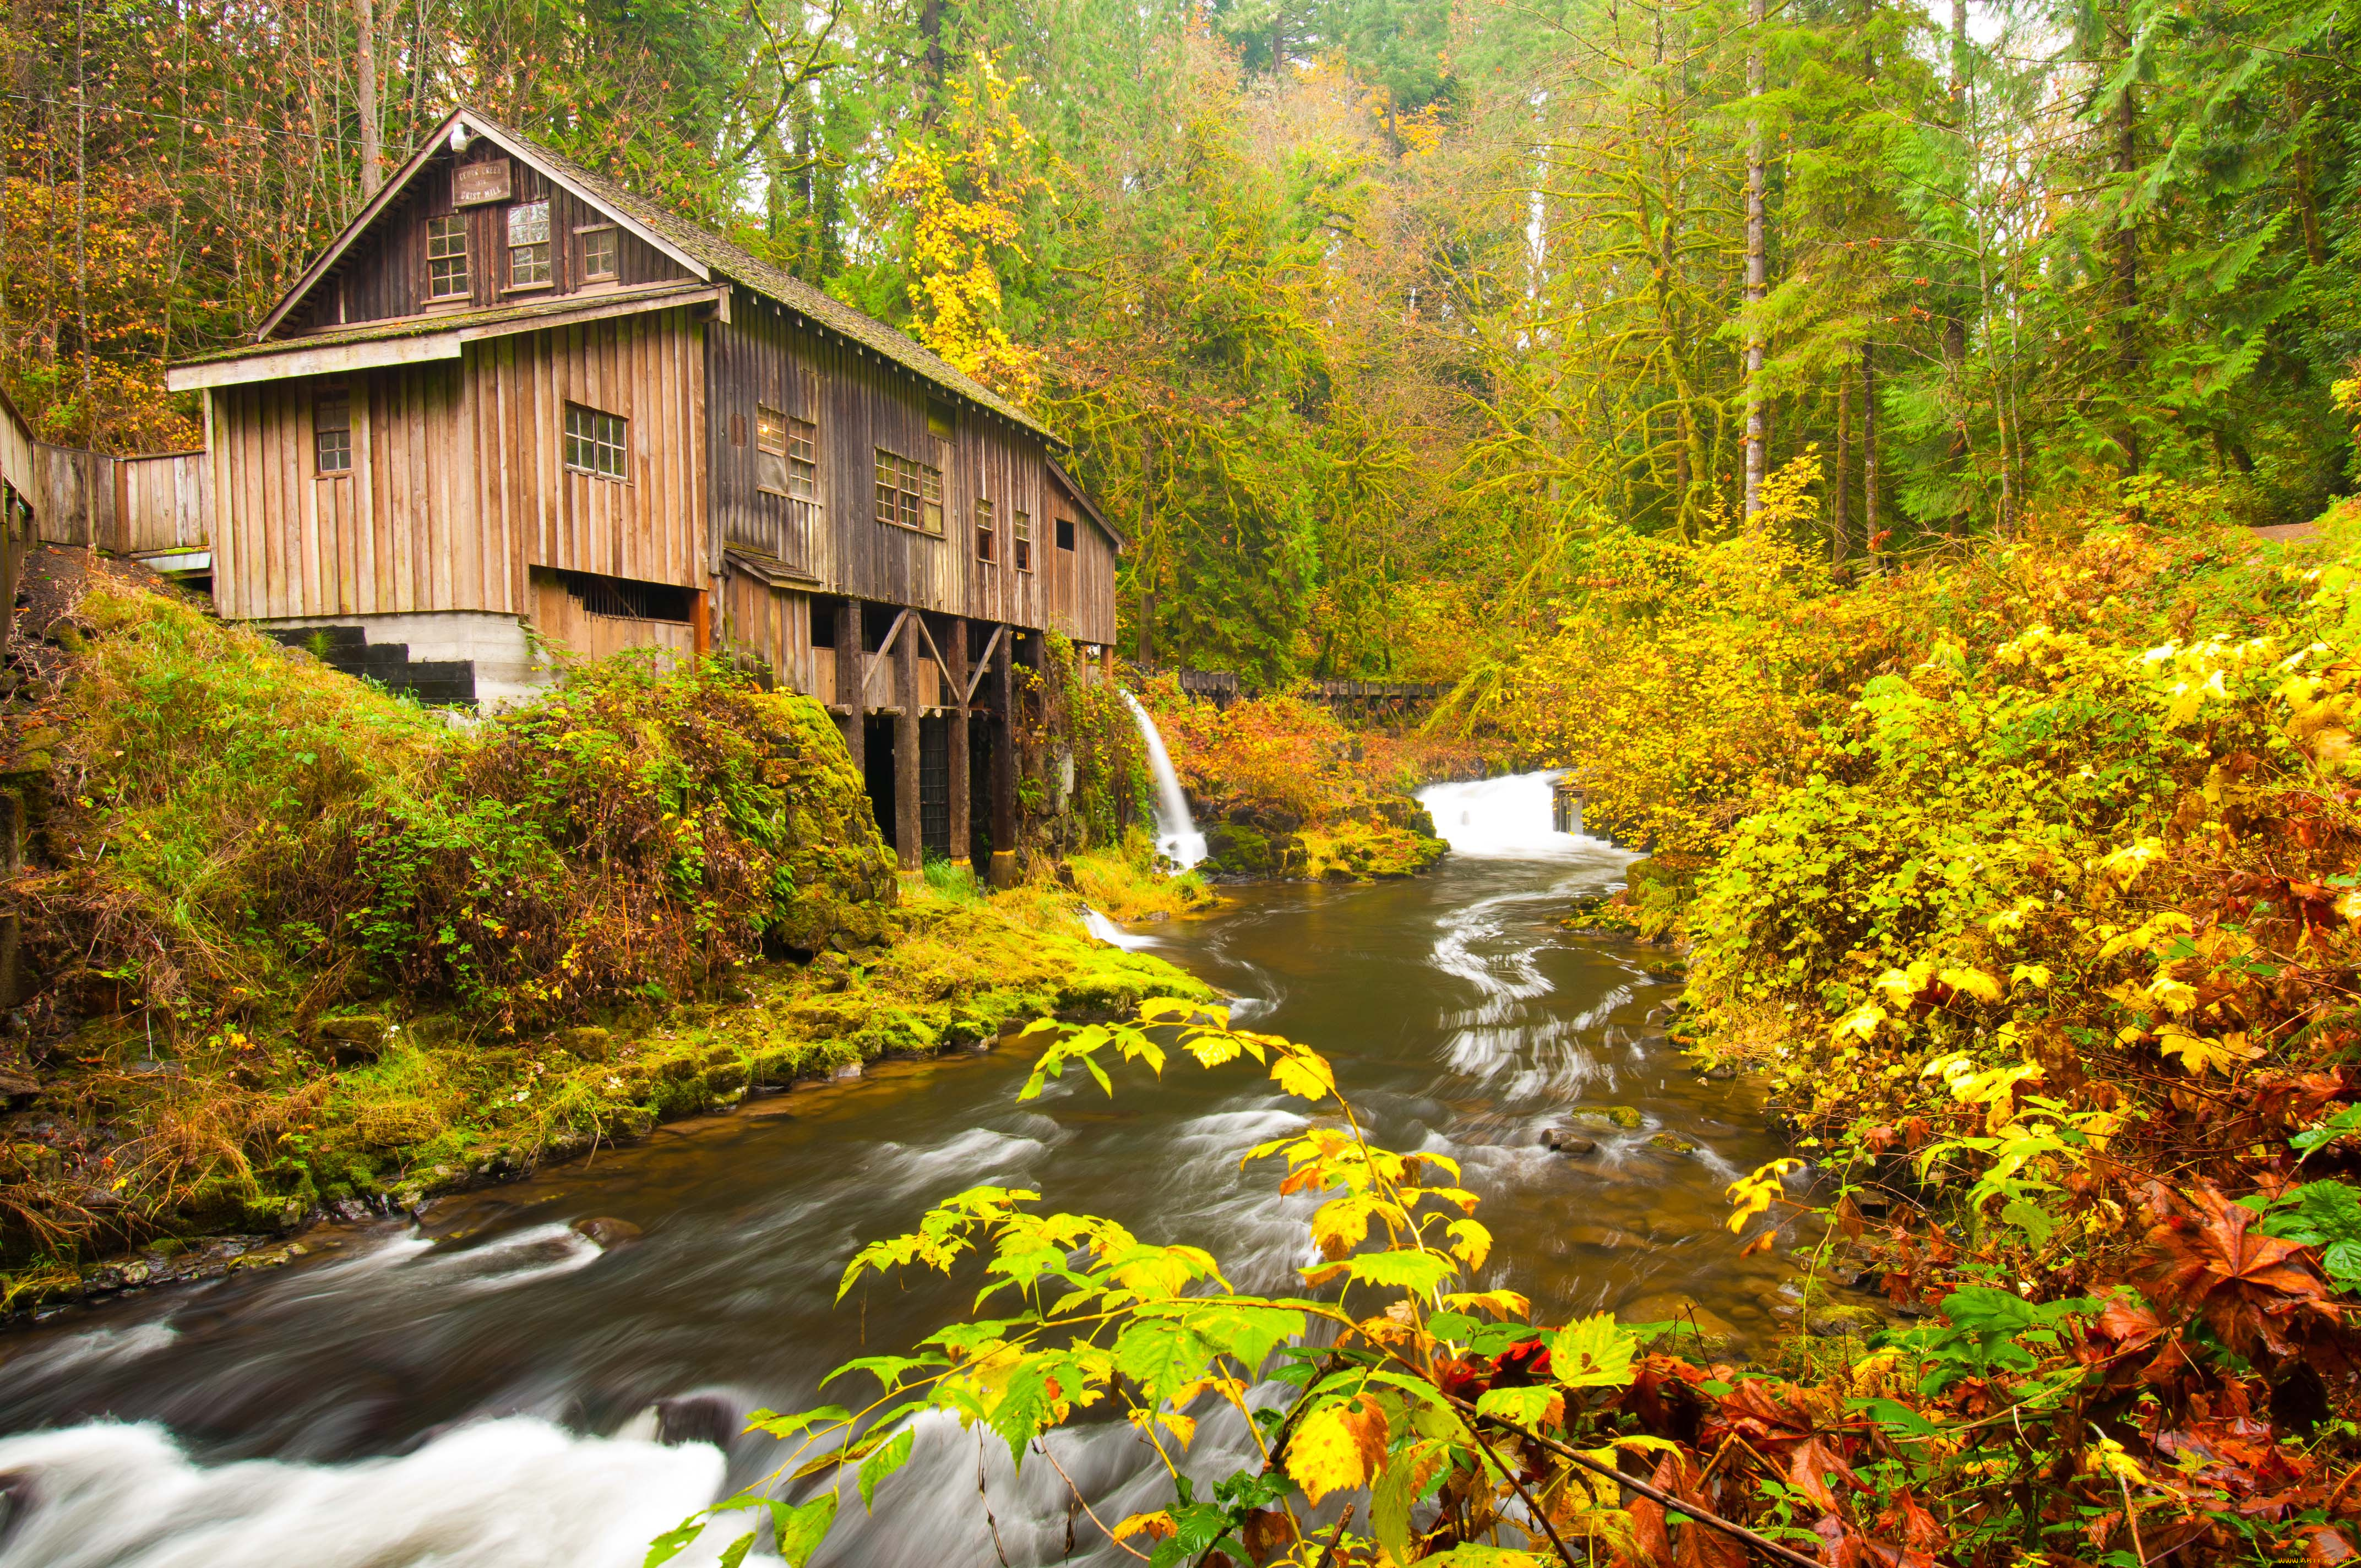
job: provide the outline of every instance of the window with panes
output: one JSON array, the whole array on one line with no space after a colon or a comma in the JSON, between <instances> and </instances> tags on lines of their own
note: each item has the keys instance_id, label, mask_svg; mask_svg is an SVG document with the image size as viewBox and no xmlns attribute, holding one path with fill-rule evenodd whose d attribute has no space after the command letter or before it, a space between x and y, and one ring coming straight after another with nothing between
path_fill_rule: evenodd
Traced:
<instances>
[{"instance_id":1,"label":"window with panes","mask_svg":"<svg viewBox=\"0 0 2361 1568\"><path fill-rule=\"evenodd\" d=\"M988 499L979 499L975 504L976 549L978 560L989 563L996 561L996 532L994 503Z\"/></svg>"},{"instance_id":2,"label":"window with panes","mask_svg":"<svg viewBox=\"0 0 2361 1568\"><path fill-rule=\"evenodd\" d=\"M1013 563L1017 571L1033 571L1032 546L1033 543L1031 520L1027 512L1017 511L1013 514L1012 543L1013 551Z\"/></svg>"},{"instance_id":3,"label":"window with panes","mask_svg":"<svg viewBox=\"0 0 2361 1568\"><path fill-rule=\"evenodd\" d=\"M313 400L313 415L316 472L323 476L342 476L351 472L353 458L349 392L344 386L332 384L318 389Z\"/></svg>"},{"instance_id":4,"label":"window with panes","mask_svg":"<svg viewBox=\"0 0 2361 1568\"><path fill-rule=\"evenodd\" d=\"M428 294L431 300L467 299L470 287L465 215L456 214L428 219L426 239Z\"/></svg>"},{"instance_id":5,"label":"window with panes","mask_svg":"<svg viewBox=\"0 0 2361 1568\"><path fill-rule=\"evenodd\" d=\"M620 277L620 253L619 232L613 225L585 228L580 233L581 277L586 281L610 280Z\"/></svg>"},{"instance_id":6,"label":"window with panes","mask_svg":"<svg viewBox=\"0 0 2361 1568\"><path fill-rule=\"evenodd\" d=\"M626 419L581 405L568 404L566 408L564 458L566 468L598 477L620 480L626 477Z\"/></svg>"},{"instance_id":7,"label":"window with panes","mask_svg":"<svg viewBox=\"0 0 2361 1568\"><path fill-rule=\"evenodd\" d=\"M944 529L940 470L880 448L875 450L875 490L877 519L939 537Z\"/></svg>"},{"instance_id":8,"label":"window with panes","mask_svg":"<svg viewBox=\"0 0 2361 1568\"><path fill-rule=\"evenodd\" d=\"M548 285L553 280L550 235L550 203L545 200L512 204L506 212L511 289Z\"/></svg>"}]
</instances>

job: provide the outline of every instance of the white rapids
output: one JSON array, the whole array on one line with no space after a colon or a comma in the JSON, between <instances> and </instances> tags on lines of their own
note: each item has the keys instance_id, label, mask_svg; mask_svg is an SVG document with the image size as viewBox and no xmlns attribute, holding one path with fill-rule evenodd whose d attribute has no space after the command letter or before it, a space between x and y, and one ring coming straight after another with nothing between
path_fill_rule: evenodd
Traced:
<instances>
[{"instance_id":1,"label":"white rapids","mask_svg":"<svg viewBox=\"0 0 2361 1568\"><path fill-rule=\"evenodd\" d=\"M1602 839L1556 831L1552 819L1552 785L1561 773L1553 769L1470 782L1436 784L1419 792L1418 799L1430 811L1437 832L1458 856L1582 861L1608 869L1635 858Z\"/></svg>"}]
</instances>

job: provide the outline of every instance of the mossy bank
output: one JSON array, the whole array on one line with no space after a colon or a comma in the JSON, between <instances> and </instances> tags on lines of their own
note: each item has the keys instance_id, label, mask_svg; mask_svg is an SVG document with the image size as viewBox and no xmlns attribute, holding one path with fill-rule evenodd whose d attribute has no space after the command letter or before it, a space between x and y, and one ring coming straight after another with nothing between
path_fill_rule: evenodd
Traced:
<instances>
[{"instance_id":1,"label":"mossy bank","mask_svg":"<svg viewBox=\"0 0 2361 1568\"><path fill-rule=\"evenodd\" d=\"M856 774L824 710L700 663L670 673L630 658L576 670L545 703L499 718L454 718L368 687L101 567L77 599L18 639L8 779L28 830L12 894L21 959L0 1056L0 1266L10 1308L132 1281L195 1236L281 1233L318 1214L382 1211L646 1132L653 1124L898 1056L967 1047L1039 1016L1127 1012L1145 996L1212 994L1170 965L1097 944L1080 927L1081 898L1057 885L984 894L963 873L897 880Z\"/></svg>"}]
</instances>

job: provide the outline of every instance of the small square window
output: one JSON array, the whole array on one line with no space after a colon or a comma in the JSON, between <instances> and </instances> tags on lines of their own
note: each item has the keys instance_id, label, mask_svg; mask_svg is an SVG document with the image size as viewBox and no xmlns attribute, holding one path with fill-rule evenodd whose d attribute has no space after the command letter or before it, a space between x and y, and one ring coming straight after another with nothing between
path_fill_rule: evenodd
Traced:
<instances>
[{"instance_id":1,"label":"small square window","mask_svg":"<svg viewBox=\"0 0 2361 1568\"><path fill-rule=\"evenodd\" d=\"M956 411L952 405L939 400L930 400L928 407L928 422L929 435L939 440L949 441L954 438L956 428Z\"/></svg>"},{"instance_id":2,"label":"small square window","mask_svg":"<svg viewBox=\"0 0 2361 1568\"><path fill-rule=\"evenodd\" d=\"M322 388L314 396L313 415L316 470L322 476L348 475L352 467L352 449L349 392L340 385Z\"/></svg>"},{"instance_id":3,"label":"small square window","mask_svg":"<svg viewBox=\"0 0 2361 1568\"><path fill-rule=\"evenodd\" d=\"M514 204L507 212L507 228L510 260L510 288L542 286L552 282L550 232L550 203L546 200Z\"/></svg>"},{"instance_id":4,"label":"small square window","mask_svg":"<svg viewBox=\"0 0 2361 1568\"><path fill-rule=\"evenodd\" d=\"M567 469L618 480L626 478L626 419L579 405L568 404L566 409L564 460Z\"/></svg>"},{"instance_id":5,"label":"small square window","mask_svg":"<svg viewBox=\"0 0 2361 1568\"><path fill-rule=\"evenodd\" d=\"M427 220L428 294L431 300L464 299L469 295L470 288L465 215L455 214Z\"/></svg>"},{"instance_id":6,"label":"small square window","mask_svg":"<svg viewBox=\"0 0 2361 1568\"><path fill-rule=\"evenodd\" d=\"M1055 521L1055 536L1057 547L1061 550L1071 552L1076 549L1075 524L1072 520L1061 517Z\"/></svg>"},{"instance_id":7,"label":"small square window","mask_svg":"<svg viewBox=\"0 0 2361 1568\"><path fill-rule=\"evenodd\" d=\"M613 280L620 276L620 233L613 225L586 229L580 232L581 276L584 281Z\"/></svg>"},{"instance_id":8,"label":"small square window","mask_svg":"<svg viewBox=\"0 0 2361 1568\"><path fill-rule=\"evenodd\" d=\"M1032 547L1032 525L1028 513L1017 511L1013 514L1012 543L1013 563L1016 570L1027 572L1033 570Z\"/></svg>"},{"instance_id":9,"label":"small square window","mask_svg":"<svg viewBox=\"0 0 2361 1568\"><path fill-rule=\"evenodd\" d=\"M975 504L975 521L977 558L988 564L996 560L996 533L994 503L988 499L979 499Z\"/></svg>"}]
</instances>

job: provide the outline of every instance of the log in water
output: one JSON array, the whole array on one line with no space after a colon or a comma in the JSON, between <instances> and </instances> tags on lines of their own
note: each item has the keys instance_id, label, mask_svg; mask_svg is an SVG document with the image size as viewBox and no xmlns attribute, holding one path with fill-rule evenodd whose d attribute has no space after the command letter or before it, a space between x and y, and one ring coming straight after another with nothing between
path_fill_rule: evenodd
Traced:
<instances>
[{"instance_id":1,"label":"log in water","mask_svg":"<svg viewBox=\"0 0 2361 1568\"><path fill-rule=\"evenodd\" d=\"M1286 1289L1309 1257L1302 1226L1314 1201L1276 1196L1273 1170L1237 1168L1241 1151L1301 1122L1259 1077L1173 1065L1160 1083L1136 1073L1108 1101L1081 1074L1019 1106L1024 1062L1008 1052L877 1068L862 1080L755 1102L734 1115L664 1128L647 1143L434 1206L424 1223L312 1234L296 1266L71 1313L0 1343L1 1568L151 1568L637 1565L652 1534L768 1469L769 1442L738 1436L748 1409L816 1403L819 1376L851 1354L901 1348L961 1310L973 1285L873 1288L831 1305L843 1264L860 1243L906 1228L930 1200L986 1180L1038 1188L1051 1205L1110 1214L1148 1237L1207 1245L1240 1288ZM1741 1338L1766 1333L1783 1265L1735 1255L1721 1186L1778 1152L1744 1086L1699 1081L1650 1021L1675 993L1628 954L1560 927L1568 897L1613 885L1629 857L1606 843L1551 833L1543 775L1430 790L1429 807L1458 852L1425 878L1369 887L1278 886L1240 890L1216 916L1129 934L1240 996L1243 1014L1327 1050L1383 1142L1458 1157L1498 1242L1481 1284L1522 1289L1548 1320L1604 1308L1661 1317L1669 1292L1698 1297ZM874 1518L850 1497L824 1563L959 1568L1009 1563L1112 1560L1053 1470L945 1423L928 1427L913 1464L882 1490ZM1129 1429L1111 1423L1057 1433L1050 1449L1104 1518L1155 1505L1160 1476ZM1227 1474L1246 1446L1235 1418L1207 1417L1191 1458L1206 1475ZM1543 1141L1583 1105L1637 1113L1580 1124L1594 1151L1570 1159ZM681 1562L709 1562L734 1532L719 1529Z\"/></svg>"}]
</instances>

